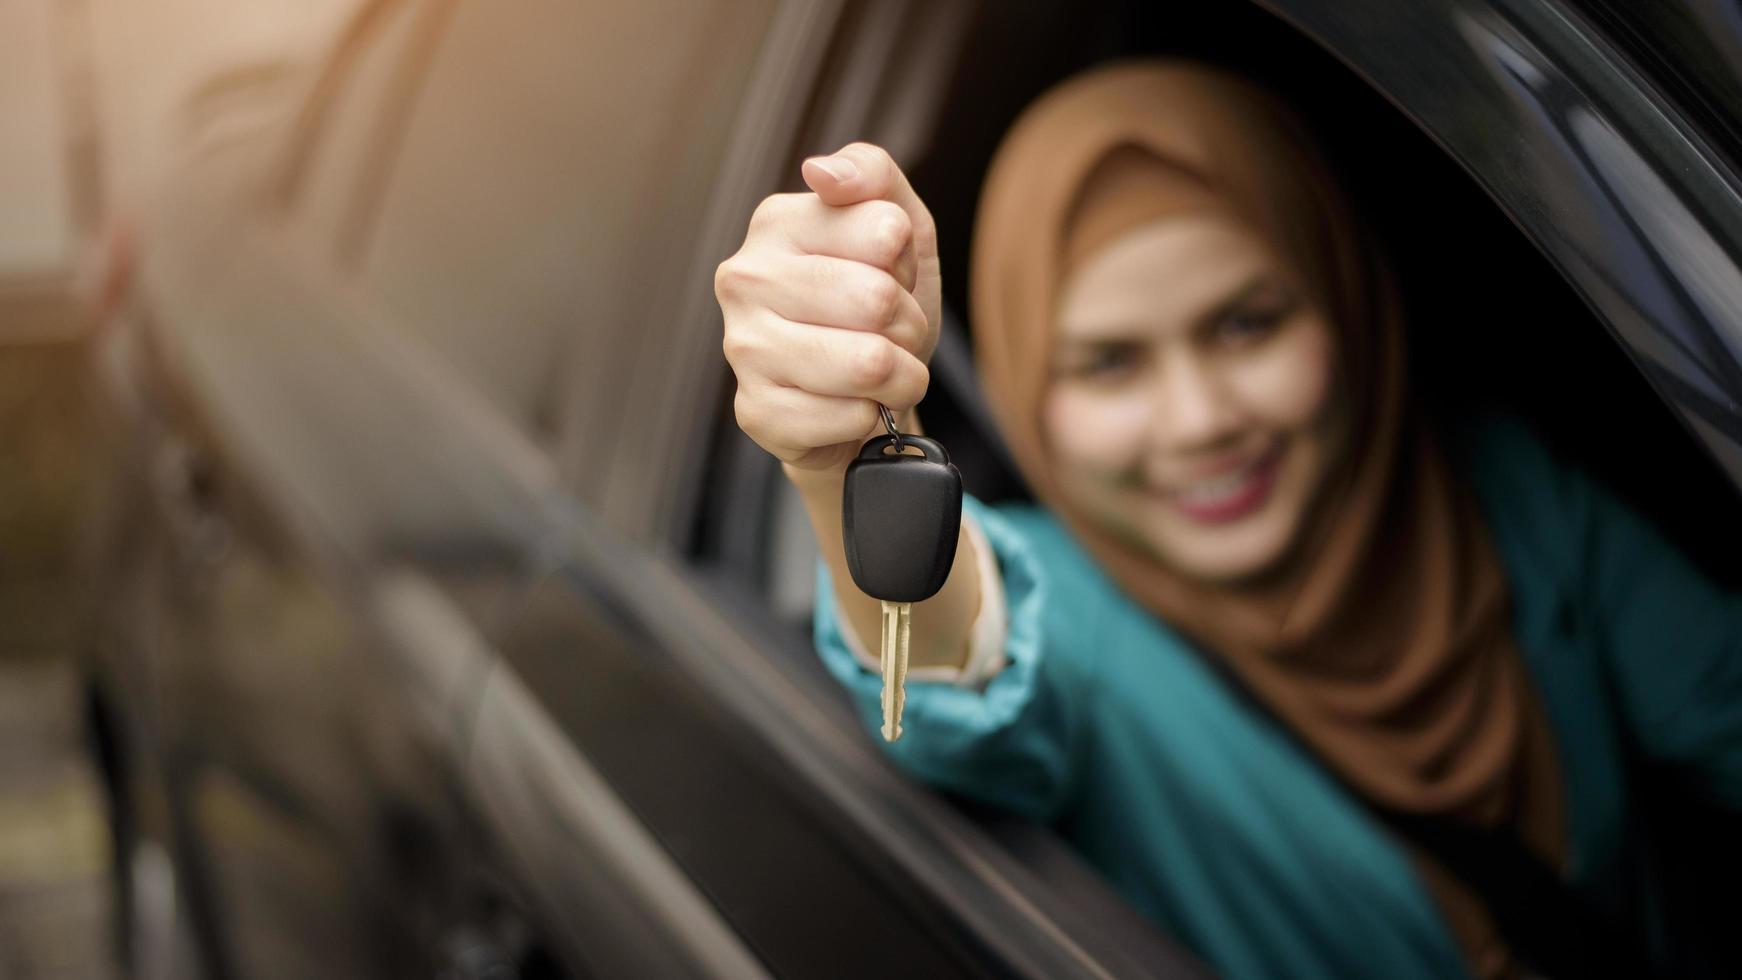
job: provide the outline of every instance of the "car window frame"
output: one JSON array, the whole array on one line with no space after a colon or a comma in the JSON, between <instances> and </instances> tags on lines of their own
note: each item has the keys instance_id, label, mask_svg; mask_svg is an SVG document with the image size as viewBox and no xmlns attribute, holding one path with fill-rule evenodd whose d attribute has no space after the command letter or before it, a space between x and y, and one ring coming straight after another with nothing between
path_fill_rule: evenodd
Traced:
<instances>
[{"instance_id":1,"label":"car window frame","mask_svg":"<svg viewBox=\"0 0 1742 980\"><path fill-rule=\"evenodd\" d=\"M762 198L785 188L783 175L814 119L816 81L834 54L837 32L858 0L778 0L751 75L737 103L736 118L692 245L673 263L668 288L654 292L645 319L684 322L683 336L702 337L718 330L719 310L711 290L711 268L742 241L744 221ZM717 347L700 342L678 351L636 348L623 367L641 377L661 380L648 398L623 405L624 414L648 419L653 440L633 447L636 454L655 460L645 472L658 475L651 492L633 484L633 473L603 489L603 507L632 538L662 550L680 550L704 487L705 462L724 381ZM553 449L565 486L576 486L583 471L598 462L587 448L587 437L599 423L586 415L584 394L570 388L558 393ZM577 364L565 364L565 378L579 374ZM622 324L620 329L635 330L639 324Z\"/></svg>"}]
</instances>

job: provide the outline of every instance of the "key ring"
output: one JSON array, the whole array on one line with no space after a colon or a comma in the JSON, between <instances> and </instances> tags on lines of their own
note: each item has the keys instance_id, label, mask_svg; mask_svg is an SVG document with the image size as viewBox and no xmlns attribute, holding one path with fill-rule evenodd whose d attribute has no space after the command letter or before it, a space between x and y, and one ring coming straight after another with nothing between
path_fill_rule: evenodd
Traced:
<instances>
[{"instance_id":1,"label":"key ring","mask_svg":"<svg viewBox=\"0 0 1742 980\"><path fill-rule=\"evenodd\" d=\"M892 412L883 403L877 402L878 409L897 453L904 453L904 445L901 438L901 434L896 425Z\"/></svg>"}]
</instances>

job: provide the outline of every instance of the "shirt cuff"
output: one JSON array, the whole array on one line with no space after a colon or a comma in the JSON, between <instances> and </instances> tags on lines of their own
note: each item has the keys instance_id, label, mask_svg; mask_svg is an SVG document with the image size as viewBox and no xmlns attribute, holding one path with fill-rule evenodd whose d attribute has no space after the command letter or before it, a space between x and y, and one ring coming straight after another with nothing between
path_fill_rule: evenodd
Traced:
<instances>
[{"instance_id":1,"label":"shirt cuff","mask_svg":"<svg viewBox=\"0 0 1742 980\"><path fill-rule=\"evenodd\" d=\"M968 636L968 655L962 666L934 665L917 666L908 669L907 680L917 682L943 683L980 690L1008 664L1005 648L1007 622L1004 589L996 557L978 523L971 515L963 513L963 524L975 553L979 579L980 603ZM834 614L844 645L858 663L871 673L880 673L881 665L857 636L851 622L838 607L838 599L831 594L830 601L836 603Z\"/></svg>"}]
</instances>

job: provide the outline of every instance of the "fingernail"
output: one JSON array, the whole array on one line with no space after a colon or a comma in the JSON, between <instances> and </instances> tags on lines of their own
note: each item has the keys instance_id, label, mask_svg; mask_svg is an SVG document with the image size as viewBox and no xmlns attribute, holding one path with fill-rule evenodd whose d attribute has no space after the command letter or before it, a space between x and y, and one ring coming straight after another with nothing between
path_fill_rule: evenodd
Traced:
<instances>
[{"instance_id":1,"label":"fingernail","mask_svg":"<svg viewBox=\"0 0 1742 980\"><path fill-rule=\"evenodd\" d=\"M809 161L839 182L849 181L860 173L857 167L850 159L836 156L826 156L824 157L814 157Z\"/></svg>"}]
</instances>

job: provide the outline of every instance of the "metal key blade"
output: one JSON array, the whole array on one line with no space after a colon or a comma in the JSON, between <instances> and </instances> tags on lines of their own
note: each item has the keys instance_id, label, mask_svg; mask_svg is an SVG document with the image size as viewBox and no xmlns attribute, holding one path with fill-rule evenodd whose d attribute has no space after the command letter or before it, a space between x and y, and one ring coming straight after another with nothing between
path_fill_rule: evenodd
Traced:
<instances>
[{"instance_id":1,"label":"metal key blade","mask_svg":"<svg viewBox=\"0 0 1742 980\"><path fill-rule=\"evenodd\" d=\"M895 738L899 738L902 732L901 722L905 704L905 682L909 665L912 603L899 603L898 612L898 626L896 646L896 665L895 694L893 702L893 717Z\"/></svg>"},{"instance_id":2,"label":"metal key blade","mask_svg":"<svg viewBox=\"0 0 1742 980\"><path fill-rule=\"evenodd\" d=\"M895 742L901 735L900 716L905 700L903 684L905 680L911 604L883 601L880 655L880 663L883 685L881 702L883 717L882 735L887 741Z\"/></svg>"}]
</instances>

